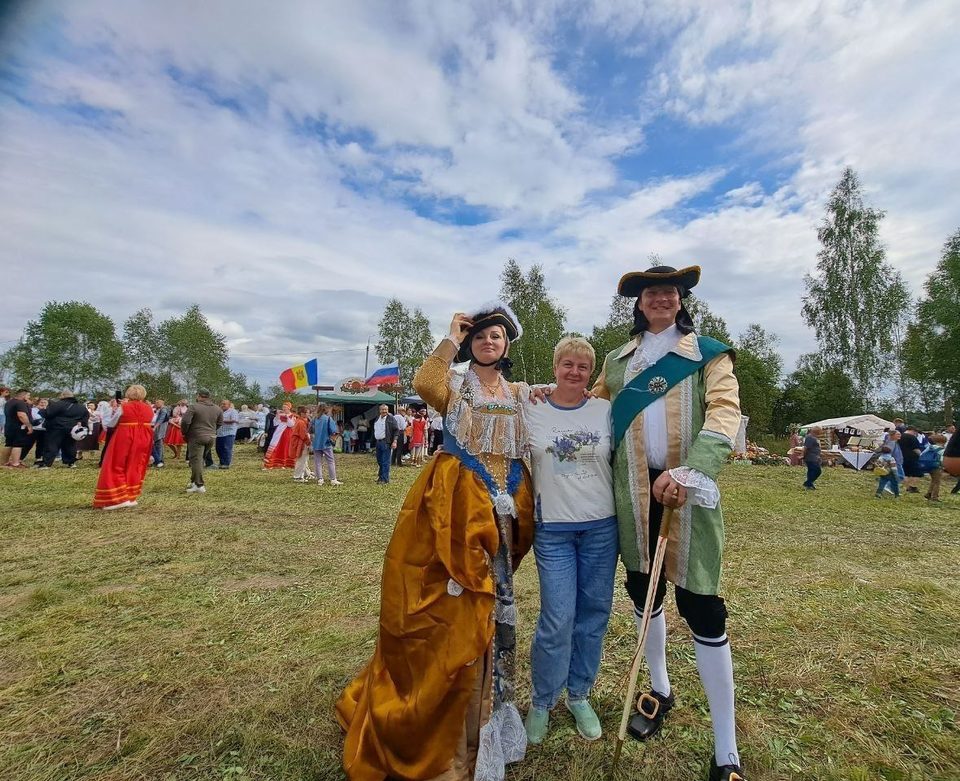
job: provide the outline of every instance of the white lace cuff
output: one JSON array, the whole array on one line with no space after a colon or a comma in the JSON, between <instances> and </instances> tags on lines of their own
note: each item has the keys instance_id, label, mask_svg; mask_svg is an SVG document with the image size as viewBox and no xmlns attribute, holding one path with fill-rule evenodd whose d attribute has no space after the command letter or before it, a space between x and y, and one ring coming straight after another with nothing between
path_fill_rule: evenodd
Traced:
<instances>
[{"instance_id":1,"label":"white lace cuff","mask_svg":"<svg viewBox=\"0 0 960 781\"><path fill-rule=\"evenodd\" d=\"M678 483L688 489L689 497L692 505L705 507L709 509L715 509L719 503L720 493L716 482L698 470L685 466L682 466L669 470L671 477Z\"/></svg>"}]
</instances>

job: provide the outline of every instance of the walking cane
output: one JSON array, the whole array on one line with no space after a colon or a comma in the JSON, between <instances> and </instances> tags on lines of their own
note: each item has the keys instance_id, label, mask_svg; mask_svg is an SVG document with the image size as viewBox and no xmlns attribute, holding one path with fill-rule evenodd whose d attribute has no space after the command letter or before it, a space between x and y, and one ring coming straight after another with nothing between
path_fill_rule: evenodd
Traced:
<instances>
[{"instance_id":1,"label":"walking cane","mask_svg":"<svg viewBox=\"0 0 960 781\"><path fill-rule=\"evenodd\" d=\"M649 584L640 626L637 646L632 659L631 671L620 723L610 776L612 779L615 774L626 735L630 716L631 705L636 691L636 685L643 656L657 588L664 561L674 509L664 507L654 558L650 570ZM661 704L657 699L644 692L640 697L637 703L638 710L650 719L655 718Z\"/></svg>"}]
</instances>

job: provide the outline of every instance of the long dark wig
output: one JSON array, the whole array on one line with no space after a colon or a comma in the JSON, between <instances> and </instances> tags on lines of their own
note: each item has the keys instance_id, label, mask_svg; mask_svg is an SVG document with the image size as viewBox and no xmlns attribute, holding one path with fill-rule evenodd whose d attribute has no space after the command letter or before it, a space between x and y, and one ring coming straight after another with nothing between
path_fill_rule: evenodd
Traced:
<instances>
[{"instance_id":1,"label":"long dark wig","mask_svg":"<svg viewBox=\"0 0 960 781\"><path fill-rule=\"evenodd\" d=\"M681 298L680 309L676 316L675 322L679 331L685 335L694 332L695 327L691 316L684 306ZM649 326L649 322L639 306L639 297L634 305L634 326L629 335L633 336L645 332ZM680 289L681 296L683 296L684 290Z\"/></svg>"}]
</instances>

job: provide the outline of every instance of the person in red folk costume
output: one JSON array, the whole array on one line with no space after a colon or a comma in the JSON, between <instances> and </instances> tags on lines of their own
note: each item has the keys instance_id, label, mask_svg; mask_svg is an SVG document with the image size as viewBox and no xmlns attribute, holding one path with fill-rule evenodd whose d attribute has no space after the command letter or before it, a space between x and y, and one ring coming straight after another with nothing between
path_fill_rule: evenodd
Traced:
<instances>
[{"instance_id":1,"label":"person in red folk costume","mask_svg":"<svg viewBox=\"0 0 960 781\"><path fill-rule=\"evenodd\" d=\"M125 391L125 399L121 404L120 417L101 466L93 503L94 507L107 510L136 506L143 484L153 444L153 407L145 402L146 390L142 385L132 385Z\"/></svg>"},{"instance_id":2,"label":"person in red folk costume","mask_svg":"<svg viewBox=\"0 0 960 781\"><path fill-rule=\"evenodd\" d=\"M263 469L294 468L295 459L291 454L290 444L293 428L296 422L296 418L292 411L292 403L284 402L280 411L277 415L275 421L275 428L266 452L263 464Z\"/></svg>"}]
</instances>

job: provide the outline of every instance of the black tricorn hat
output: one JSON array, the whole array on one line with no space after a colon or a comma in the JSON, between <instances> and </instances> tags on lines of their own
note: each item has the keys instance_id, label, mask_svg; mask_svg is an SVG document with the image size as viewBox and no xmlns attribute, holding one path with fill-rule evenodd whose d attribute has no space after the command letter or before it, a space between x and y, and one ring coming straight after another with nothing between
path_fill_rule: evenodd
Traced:
<instances>
[{"instance_id":1,"label":"black tricorn hat","mask_svg":"<svg viewBox=\"0 0 960 781\"><path fill-rule=\"evenodd\" d=\"M699 266L691 266L678 270L669 266L662 265L652 267L644 271L626 273L621 279L618 285L618 294L629 297L638 297L644 288L662 285L675 285L680 291L681 298L687 297L694 286L699 282L701 270Z\"/></svg>"},{"instance_id":2,"label":"black tricorn hat","mask_svg":"<svg viewBox=\"0 0 960 781\"><path fill-rule=\"evenodd\" d=\"M487 304L467 314L472 324L460 347L456 359L459 363L473 360L470 344L475 334L493 325L499 325L504 328L508 342L514 342L522 336L522 328L513 311L508 305L500 301L496 301Z\"/></svg>"}]
</instances>

